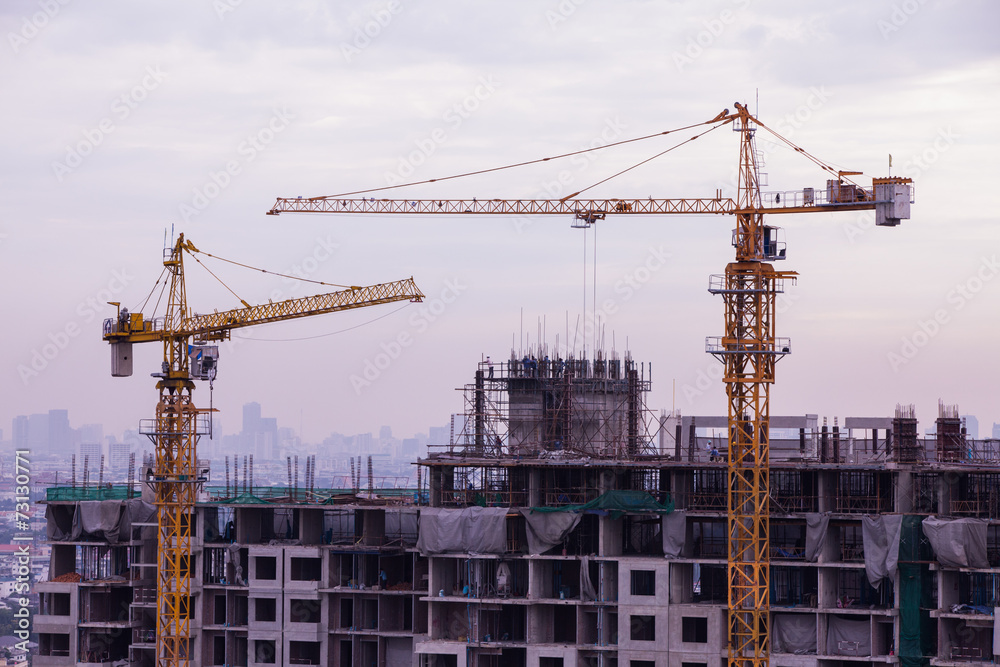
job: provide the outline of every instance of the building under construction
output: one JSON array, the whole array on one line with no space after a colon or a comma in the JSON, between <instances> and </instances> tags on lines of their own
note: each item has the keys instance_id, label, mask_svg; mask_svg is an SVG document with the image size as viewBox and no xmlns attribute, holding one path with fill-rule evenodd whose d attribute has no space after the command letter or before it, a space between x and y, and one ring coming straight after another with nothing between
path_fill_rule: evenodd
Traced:
<instances>
[{"instance_id":1,"label":"building under construction","mask_svg":"<svg viewBox=\"0 0 1000 667\"><path fill-rule=\"evenodd\" d=\"M530 666L715 667L727 664L727 418L654 414L644 403L651 381L649 369L627 357L565 358L538 353L480 365L465 392L465 415L450 442L418 462L418 489L388 492L362 488L360 471L347 489L320 488L312 479L279 487L203 483L195 506L188 605L191 665L297 665L402 667ZM993 663L1000 647L995 608L1000 607L1000 441L967 439L956 407L941 405L932 436L920 437L913 407L900 406L889 416L824 420L815 415L770 417L769 649L776 667L825 667L899 663L905 666ZM51 579L37 584L42 609L33 622L40 644L35 666L155 664L157 531L150 483L131 487L51 487L46 501Z\"/></svg>"}]
</instances>

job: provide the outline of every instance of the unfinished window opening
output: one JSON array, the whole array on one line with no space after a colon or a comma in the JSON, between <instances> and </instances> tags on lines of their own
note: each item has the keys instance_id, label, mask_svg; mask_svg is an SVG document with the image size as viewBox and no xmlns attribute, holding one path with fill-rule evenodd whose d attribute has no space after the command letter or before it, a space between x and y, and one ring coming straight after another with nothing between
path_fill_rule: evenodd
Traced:
<instances>
[{"instance_id":1,"label":"unfinished window opening","mask_svg":"<svg viewBox=\"0 0 1000 667\"><path fill-rule=\"evenodd\" d=\"M790 559L801 560L805 558L806 526L804 522L771 521L770 526L770 551L772 559Z\"/></svg>"},{"instance_id":2,"label":"unfinished window opening","mask_svg":"<svg viewBox=\"0 0 1000 667\"><path fill-rule=\"evenodd\" d=\"M840 542L841 560L847 562L864 562L863 535L863 530L861 524L853 522L851 523L843 523L837 524L840 535Z\"/></svg>"},{"instance_id":3,"label":"unfinished window opening","mask_svg":"<svg viewBox=\"0 0 1000 667\"><path fill-rule=\"evenodd\" d=\"M254 654L256 663L273 664L276 662L276 644L274 640L254 640Z\"/></svg>"},{"instance_id":4,"label":"unfinished window opening","mask_svg":"<svg viewBox=\"0 0 1000 667\"><path fill-rule=\"evenodd\" d=\"M217 635L212 638L213 654L213 665L224 665L227 663L226 658L226 643L224 635Z\"/></svg>"},{"instance_id":5,"label":"unfinished window opening","mask_svg":"<svg viewBox=\"0 0 1000 667\"><path fill-rule=\"evenodd\" d=\"M80 561L79 568L84 580L98 580L113 577L127 577L130 568L129 551L128 547L110 547L106 545L82 546L79 552Z\"/></svg>"},{"instance_id":6,"label":"unfinished window opening","mask_svg":"<svg viewBox=\"0 0 1000 667\"><path fill-rule=\"evenodd\" d=\"M321 602L318 600L306 599L291 599L289 603L289 620L293 623L321 623Z\"/></svg>"},{"instance_id":7,"label":"unfinished window opening","mask_svg":"<svg viewBox=\"0 0 1000 667\"><path fill-rule=\"evenodd\" d=\"M560 657L539 657L539 667L564 667L564 659Z\"/></svg>"},{"instance_id":8,"label":"unfinished window opening","mask_svg":"<svg viewBox=\"0 0 1000 667\"><path fill-rule=\"evenodd\" d=\"M689 643L708 643L708 627L707 618L701 617L682 617L682 641Z\"/></svg>"},{"instance_id":9,"label":"unfinished window opening","mask_svg":"<svg viewBox=\"0 0 1000 667\"><path fill-rule=\"evenodd\" d=\"M39 614L44 615L69 616L71 603L70 602L71 597L69 593L47 593L40 596L40 609Z\"/></svg>"},{"instance_id":10,"label":"unfinished window opening","mask_svg":"<svg viewBox=\"0 0 1000 667\"><path fill-rule=\"evenodd\" d=\"M816 607L818 590L817 583L817 572L815 568L793 567L772 567L770 576L771 604L775 606L799 606Z\"/></svg>"},{"instance_id":11,"label":"unfinished window opening","mask_svg":"<svg viewBox=\"0 0 1000 667\"><path fill-rule=\"evenodd\" d=\"M726 470L706 469L697 469L693 474L690 510L707 510L726 511L728 498L727 488L727 474Z\"/></svg>"},{"instance_id":12,"label":"unfinished window opening","mask_svg":"<svg viewBox=\"0 0 1000 667\"><path fill-rule=\"evenodd\" d=\"M249 611L249 599L247 595L241 595L237 594L232 601L232 614L231 625L238 626L244 626L248 625Z\"/></svg>"},{"instance_id":13,"label":"unfinished window opening","mask_svg":"<svg viewBox=\"0 0 1000 667\"><path fill-rule=\"evenodd\" d=\"M630 615L630 639L633 641L655 641L656 637L655 626L655 616L649 615Z\"/></svg>"},{"instance_id":14,"label":"unfinished window opening","mask_svg":"<svg viewBox=\"0 0 1000 667\"><path fill-rule=\"evenodd\" d=\"M292 557L290 560L290 579L293 581L319 581L321 578L322 562L320 558L316 557Z\"/></svg>"},{"instance_id":15,"label":"unfinished window opening","mask_svg":"<svg viewBox=\"0 0 1000 667\"><path fill-rule=\"evenodd\" d=\"M655 596L656 592L655 578L656 572L653 570L632 570L630 574L631 578L631 594L634 596Z\"/></svg>"},{"instance_id":16,"label":"unfinished window opening","mask_svg":"<svg viewBox=\"0 0 1000 667\"><path fill-rule=\"evenodd\" d=\"M226 593L221 594L216 594L214 597L214 604L213 623L217 625L225 625L227 621Z\"/></svg>"},{"instance_id":17,"label":"unfinished window opening","mask_svg":"<svg viewBox=\"0 0 1000 667\"><path fill-rule=\"evenodd\" d=\"M326 510L324 513L324 523L323 544L353 544L355 539L355 516L353 510Z\"/></svg>"},{"instance_id":18,"label":"unfinished window opening","mask_svg":"<svg viewBox=\"0 0 1000 667\"><path fill-rule=\"evenodd\" d=\"M55 633L39 633L39 655L45 656L62 657L68 657L70 653L70 639L69 634Z\"/></svg>"},{"instance_id":19,"label":"unfinished window opening","mask_svg":"<svg viewBox=\"0 0 1000 667\"><path fill-rule=\"evenodd\" d=\"M962 606L972 607L977 613L992 614L994 608L1000 606L1000 574L958 572L958 600ZM962 611L973 611L966 609Z\"/></svg>"},{"instance_id":20,"label":"unfinished window opening","mask_svg":"<svg viewBox=\"0 0 1000 667\"><path fill-rule=\"evenodd\" d=\"M339 628L348 628L354 625L354 611L353 599L347 598L342 598L340 601Z\"/></svg>"},{"instance_id":21,"label":"unfinished window opening","mask_svg":"<svg viewBox=\"0 0 1000 667\"><path fill-rule=\"evenodd\" d=\"M289 641L289 662L293 664L320 665L320 642L296 641Z\"/></svg>"},{"instance_id":22,"label":"unfinished window opening","mask_svg":"<svg viewBox=\"0 0 1000 667\"><path fill-rule=\"evenodd\" d=\"M817 505L813 473L796 470L775 470L771 472L770 485L770 506L772 514L789 514L801 512L815 512Z\"/></svg>"},{"instance_id":23,"label":"unfinished window opening","mask_svg":"<svg viewBox=\"0 0 1000 667\"><path fill-rule=\"evenodd\" d=\"M555 608L553 614L554 630L553 639L555 643L570 644L575 644L577 641L577 627L576 608L572 606L560 606Z\"/></svg>"},{"instance_id":24,"label":"unfinished window opening","mask_svg":"<svg viewBox=\"0 0 1000 667\"><path fill-rule=\"evenodd\" d=\"M957 485L957 491L952 500L952 513L961 516L984 518L1000 518L1000 497L995 490L1000 487L1000 474L994 473L969 473L961 476Z\"/></svg>"},{"instance_id":25,"label":"unfinished window opening","mask_svg":"<svg viewBox=\"0 0 1000 667\"><path fill-rule=\"evenodd\" d=\"M913 512L924 514L938 514L938 506L939 476L935 473L915 473L912 475L913 491Z\"/></svg>"},{"instance_id":26,"label":"unfinished window opening","mask_svg":"<svg viewBox=\"0 0 1000 667\"><path fill-rule=\"evenodd\" d=\"M682 662L680 667L707 667L707 663L693 662ZM728 661L725 662L728 664Z\"/></svg>"},{"instance_id":27,"label":"unfinished window opening","mask_svg":"<svg viewBox=\"0 0 1000 667\"><path fill-rule=\"evenodd\" d=\"M660 515L626 515L622 518L623 524L623 542L622 549L624 555L662 555L662 540L660 534L662 520Z\"/></svg>"},{"instance_id":28,"label":"unfinished window opening","mask_svg":"<svg viewBox=\"0 0 1000 667\"><path fill-rule=\"evenodd\" d=\"M256 622L275 622L277 606L275 598L255 598L254 605L255 609L254 616Z\"/></svg>"},{"instance_id":29,"label":"unfinished window opening","mask_svg":"<svg viewBox=\"0 0 1000 667\"><path fill-rule=\"evenodd\" d=\"M693 556L697 558L726 558L728 545L725 520L696 519L692 521Z\"/></svg>"},{"instance_id":30,"label":"unfinished window opening","mask_svg":"<svg viewBox=\"0 0 1000 667\"><path fill-rule=\"evenodd\" d=\"M726 565L702 565L694 564L695 572L693 596L693 602L726 602L728 595Z\"/></svg>"},{"instance_id":31,"label":"unfinished window opening","mask_svg":"<svg viewBox=\"0 0 1000 667\"><path fill-rule=\"evenodd\" d=\"M838 581L837 604L838 608L887 608L893 606L893 586L885 581L877 590L869 584L865 570L860 568L854 569L838 569Z\"/></svg>"},{"instance_id":32,"label":"unfinished window opening","mask_svg":"<svg viewBox=\"0 0 1000 667\"><path fill-rule=\"evenodd\" d=\"M273 534L275 539L284 540L292 540L299 539L299 513L297 509L291 508L280 508L273 511Z\"/></svg>"},{"instance_id":33,"label":"unfinished window opening","mask_svg":"<svg viewBox=\"0 0 1000 667\"><path fill-rule=\"evenodd\" d=\"M255 556L256 578L262 580L277 580L277 559L273 556Z\"/></svg>"},{"instance_id":34,"label":"unfinished window opening","mask_svg":"<svg viewBox=\"0 0 1000 667\"><path fill-rule=\"evenodd\" d=\"M500 605L481 608L479 616L479 641L503 641L524 642L526 638L526 607L522 605ZM575 633L575 620L573 625Z\"/></svg>"},{"instance_id":35,"label":"unfinished window opening","mask_svg":"<svg viewBox=\"0 0 1000 667\"><path fill-rule=\"evenodd\" d=\"M629 660L629 667L655 667L655 661L651 660Z\"/></svg>"},{"instance_id":36,"label":"unfinished window opening","mask_svg":"<svg viewBox=\"0 0 1000 667\"><path fill-rule=\"evenodd\" d=\"M890 512L892 504L892 491L891 476L873 471L843 471L839 473L836 501L836 511L847 513L873 513Z\"/></svg>"},{"instance_id":37,"label":"unfinished window opening","mask_svg":"<svg viewBox=\"0 0 1000 667\"><path fill-rule=\"evenodd\" d=\"M226 584L226 548L213 548L205 547L202 552L203 556L204 583L211 584Z\"/></svg>"}]
</instances>

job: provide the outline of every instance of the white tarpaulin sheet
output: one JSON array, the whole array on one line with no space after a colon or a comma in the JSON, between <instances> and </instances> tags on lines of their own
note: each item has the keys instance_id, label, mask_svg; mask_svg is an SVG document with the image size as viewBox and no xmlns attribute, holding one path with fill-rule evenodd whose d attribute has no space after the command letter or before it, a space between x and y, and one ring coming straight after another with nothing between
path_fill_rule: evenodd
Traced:
<instances>
[{"instance_id":1,"label":"white tarpaulin sheet","mask_svg":"<svg viewBox=\"0 0 1000 667\"><path fill-rule=\"evenodd\" d=\"M682 510L676 510L663 516L661 530L664 557L671 559L680 557L683 553L685 543L686 531L686 511Z\"/></svg>"},{"instance_id":2,"label":"white tarpaulin sheet","mask_svg":"<svg viewBox=\"0 0 1000 667\"><path fill-rule=\"evenodd\" d=\"M773 615L772 632L772 651L779 653L812 654L817 653L817 631L815 615L807 614L785 614L777 613Z\"/></svg>"},{"instance_id":3,"label":"white tarpaulin sheet","mask_svg":"<svg viewBox=\"0 0 1000 667\"><path fill-rule=\"evenodd\" d=\"M987 522L979 519L942 519L934 517L928 517L922 520L923 531L931 545L939 563L948 567L962 567L985 568L990 567L987 556Z\"/></svg>"},{"instance_id":4,"label":"white tarpaulin sheet","mask_svg":"<svg viewBox=\"0 0 1000 667\"><path fill-rule=\"evenodd\" d=\"M417 549L422 555L446 553L482 553L497 554L504 553L506 546L506 508L480 507L475 506L459 509L435 508L423 508L419 515L419 526Z\"/></svg>"},{"instance_id":5,"label":"white tarpaulin sheet","mask_svg":"<svg viewBox=\"0 0 1000 667\"><path fill-rule=\"evenodd\" d=\"M891 581L895 581L897 570L902 519L902 515L881 515L875 516L867 515L862 518L862 533L866 575L872 587L878 588L883 580L887 578Z\"/></svg>"},{"instance_id":6,"label":"white tarpaulin sheet","mask_svg":"<svg viewBox=\"0 0 1000 667\"><path fill-rule=\"evenodd\" d=\"M79 501L74 514L72 529L68 537L72 542L94 538L114 544L131 540L131 523L147 523L155 514L156 507L137 498L126 501L118 500L92 501Z\"/></svg>"},{"instance_id":7,"label":"white tarpaulin sheet","mask_svg":"<svg viewBox=\"0 0 1000 667\"><path fill-rule=\"evenodd\" d=\"M871 624L870 619L849 619L831 615L828 621L828 628L826 654L831 655L858 656L871 656Z\"/></svg>"},{"instance_id":8,"label":"white tarpaulin sheet","mask_svg":"<svg viewBox=\"0 0 1000 667\"><path fill-rule=\"evenodd\" d=\"M528 548L528 553L536 555L541 554L561 544L581 520L582 514L575 512L535 512L528 508L520 510L525 519Z\"/></svg>"},{"instance_id":9,"label":"white tarpaulin sheet","mask_svg":"<svg viewBox=\"0 0 1000 667\"><path fill-rule=\"evenodd\" d=\"M810 513L806 515L806 537L805 558L807 562L816 562L825 545L829 522L829 514Z\"/></svg>"}]
</instances>

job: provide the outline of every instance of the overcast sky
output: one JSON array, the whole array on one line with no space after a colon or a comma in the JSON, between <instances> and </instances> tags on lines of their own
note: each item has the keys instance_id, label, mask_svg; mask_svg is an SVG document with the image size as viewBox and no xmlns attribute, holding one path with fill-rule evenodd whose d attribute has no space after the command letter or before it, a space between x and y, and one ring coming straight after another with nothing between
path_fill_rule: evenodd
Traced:
<instances>
[{"instance_id":1,"label":"overcast sky","mask_svg":"<svg viewBox=\"0 0 1000 667\"><path fill-rule=\"evenodd\" d=\"M595 296L594 233L572 229L569 218L264 216L277 197L326 195L442 176L553 155L705 121L740 100L800 146L839 168L863 171L862 184L891 171L917 183L912 218L896 228L873 228L873 213L803 214L770 219L785 228L789 258L778 267L801 273L781 304L777 333L791 337L793 354L779 363L771 414L889 416L897 403L915 403L922 431L936 419L938 398L980 418L981 433L999 420L1000 228L989 195L997 175L1000 5L984 0L813 3L745 0L709 2L504 1L83 2L10 0L1 4L3 205L0 240L3 299L0 422L7 439L13 416L66 407L73 426L100 421L115 434L154 414L160 346L141 346L133 378L110 378L110 349L101 339L101 320L115 313L105 301L141 306L160 274L164 236L182 231L204 251L260 267L340 284L369 284L413 276L428 298L422 306L383 306L236 332L238 343L224 346L214 400L226 433L239 430L242 404L256 399L267 415L317 441L330 432L376 432L383 423L404 437L463 410L459 392L485 354L501 360L544 325L548 340L584 346L575 324L596 297L606 345L653 365L652 409L675 407L685 414L724 414L727 406L718 363L704 353L705 337L723 334L722 301L707 292L708 280L731 260L731 217L614 217L598 224ZM558 197L595 183L672 145L664 137L530 168L400 191L399 197ZM711 197L719 187L732 196L739 137L727 127L588 192L609 197ZM322 288L215 263L210 267L249 303L308 294ZM826 187L824 173L760 135L771 191ZM196 312L239 306L236 299L190 260L188 297ZM195 402L208 405L208 388L198 388Z\"/></svg>"}]
</instances>

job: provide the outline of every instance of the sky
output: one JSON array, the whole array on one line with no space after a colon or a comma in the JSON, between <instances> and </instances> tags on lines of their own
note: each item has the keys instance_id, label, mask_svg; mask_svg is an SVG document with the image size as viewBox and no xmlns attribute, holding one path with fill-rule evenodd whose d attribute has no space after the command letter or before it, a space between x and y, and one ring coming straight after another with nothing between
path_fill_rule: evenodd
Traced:
<instances>
[{"instance_id":1,"label":"sky","mask_svg":"<svg viewBox=\"0 0 1000 667\"><path fill-rule=\"evenodd\" d=\"M117 434L154 414L160 345L137 346L134 376L113 379L100 325L115 301L153 317L164 244L182 232L202 251L270 271L335 284L364 285L412 277L427 296L423 304L387 305L237 331L222 347L218 381L195 390L195 404L216 407L225 434L239 430L243 403L259 401L263 412L316 443L330 433L374 432L388 424L398 438L444 423L464 406L460 391L486 354L499 361L544 337L579 353L596 343L577 326L599 310L598 343L649 365L654 385L647 406L694 415L726 413L719 363L705 353L705 338L723 333L723 303L706 289L732 258L731 219L714 216L610 216L590 232L572 228L568 218L265 215L277 197L320 196L436 178L592 148L706 121L739 100L771 128L838 169L864 171L858 182L890 173L914 178L913 217L894 228L875 228L873 212L799 214L767 219L783 228L789 252L778 268L800 272L779 303L778 335L792 337L792 354L778 363L771 414L889 417L897 404L915 404L921 429L932 426L941 400L979 418L981 433L998 420L1000 226L986 194L997 171L1000 88L1000 5L983 0L641 2L584 0L318 2L11 0L0 5L2 155L0 422L8 439L14 416L68 408L72 426L98 422ZM659 137L557 161L381 194L409 198L557 198L597 183L672 146L674 138ZM726 127L587 191L602 198L734 196L739 136ZM256 303L310 294L331 288L204 260L229 290L193 261L187 262L188 303L198 313ZM825 188L826 174L759 132L768 192Z\"/></svg>"}]
</instances>

